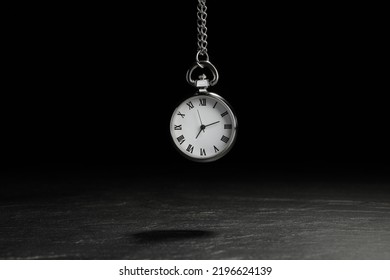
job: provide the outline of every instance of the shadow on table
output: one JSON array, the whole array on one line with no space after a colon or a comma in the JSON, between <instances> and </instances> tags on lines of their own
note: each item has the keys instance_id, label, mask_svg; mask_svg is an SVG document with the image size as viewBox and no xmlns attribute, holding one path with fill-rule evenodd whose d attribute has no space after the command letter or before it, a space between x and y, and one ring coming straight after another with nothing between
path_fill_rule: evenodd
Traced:
<instances>
[{"instance_id":1,"label":"shadow on table","mask_svg":"<svg viewBox=\"0 0 390 280\"><path fill-rule=\"evenodd\" d=\"M181 240L192 239L210 238L216 235L213 231L193 230L153 230L151 231L145 231L132 234L132 236L137 242L142 243L160 242L175 241Z\"/></svg>"}]
</instances>

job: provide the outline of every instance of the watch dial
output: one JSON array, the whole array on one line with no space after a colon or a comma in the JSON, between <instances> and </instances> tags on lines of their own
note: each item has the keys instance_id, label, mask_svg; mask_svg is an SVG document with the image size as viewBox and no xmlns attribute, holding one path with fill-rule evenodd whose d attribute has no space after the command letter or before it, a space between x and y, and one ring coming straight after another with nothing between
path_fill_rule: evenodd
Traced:
<instances>
[{"instance_id":1,"label":"watch dial","mask_svg":"<svg viewBox=\"0 0 390 280\"><path fill-rule=\"evenodd\" d=\"M187 156L195 160L204 161L210 161L218 159L226 153L234 142L237 124L235 116L229 106L219 97L212 95L202 95L194 96L182 102L172 115L171 122L171 135L176 146Z\"/></svg>"}]
</instances>

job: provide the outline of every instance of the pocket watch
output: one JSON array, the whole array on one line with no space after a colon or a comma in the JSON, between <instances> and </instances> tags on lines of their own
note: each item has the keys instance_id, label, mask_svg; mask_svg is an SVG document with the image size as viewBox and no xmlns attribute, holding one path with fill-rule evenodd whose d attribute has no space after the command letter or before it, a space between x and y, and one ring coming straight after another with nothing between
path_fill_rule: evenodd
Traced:
<instances>
[{"instance_id":1,"label":"pocket watch","mask_svg":"<svg viewBox=\"0 0 390 280\"><path fill-rule=\"evenodd\" d=\"M182 102L173 112L170 123L170 130L173 142L180 152L188 159L199 162L209 162L217 160L227 154L232 147L236 139L237 121L236 115L226 100L217 94L207 91L208 87L217 83L219 77L216 68L208 61L198 61L187 73L187 81L198 89L196 93ZM209 68L213 74L213 78L210 82L203 73L198 80L194 80L190 77L196 67Z\"/></svg>"},{"instance_id":2,"label":"pocket watch","mask_svg":"<svg viewBox=\"0 0 390 280\"><path fill-rule=\"evenodd\" d=\"M198 89L193 96L186 99L174 110L170 123L170 132L174 143L182 155L192 160L200 162L209 162L217 160L227 154L232 147L236 139L237 119L231 107L225 99L218 95L208 91L208 88L215 85L219 79L219 75L217 70L213 64L209 61L207 46L207 30L206 23L207 13L206 0L198 0L197 13L197 28L198 50L196 56L196 61L193 65L187 72L187 82ZM213 76L210 82L204 72L197 80L192 79L193 71L198 68L204 70L208 69Z\"/></svg>"}]
</instances>

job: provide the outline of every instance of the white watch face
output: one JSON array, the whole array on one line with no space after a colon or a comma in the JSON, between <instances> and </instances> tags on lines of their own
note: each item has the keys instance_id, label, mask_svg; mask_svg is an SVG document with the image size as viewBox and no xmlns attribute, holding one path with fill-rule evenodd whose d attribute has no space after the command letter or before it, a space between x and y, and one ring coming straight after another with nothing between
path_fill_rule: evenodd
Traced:
<instances>
[{"instance_id":1,"label":"white watch face","mask_svg":"<svg viewBox=\"0 0 390 280\"><path fill-rule=\"evenodd\" d=\"M213 93L205 95L200 95L194 96L184 101L177 107L172 116L170 126L171 135L175 144L182 153L191 159L199 161L213 161L225 155L234 142L236 134L237 121L231 109L223 99Z\"/></svg>"}]
</instances>

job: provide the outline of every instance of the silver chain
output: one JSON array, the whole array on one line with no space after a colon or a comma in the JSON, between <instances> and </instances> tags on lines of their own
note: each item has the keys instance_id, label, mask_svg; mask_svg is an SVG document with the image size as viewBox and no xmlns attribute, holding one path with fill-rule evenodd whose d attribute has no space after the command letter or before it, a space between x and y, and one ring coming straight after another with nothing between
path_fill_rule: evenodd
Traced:
<instances>
[{"instance_id":1,"label":"silver chain","mask_svg":"<svg viewBox=\"0 0 390 280\"><path fill-rule=\"evenodd\" d=\"M197 33L198 45L198 50L196 56L196 62L187 72L186 78L188 83L196 87L200 90L205 90L209 86L213 86L217 83L219 79L219 75L217 70L213 64L209 60L207 49L208 42L207 41L207 29L206 25L207 13L206 0L198 0L197 13L197 27L198 35ZM213 78L209 81L205 75L205 74L199 76L199 80L194 80L192 77L193 72L197 67L202 68L207 68L212 72Z\"/></svg>"},{"instance_id":2,"label":"silver chain","mask_svg":"<svg viewBox=\"0 0 390 280\"><path fill-rule=\"evenodd\" d=\"M208 46L207 37L207 29L206 25L207 13L206 0L198 0L197 13L197 29L198 35L197 33L198 45L198 52L196 58L198 62L199 60L199 56L203 56L205 58L204 60L208 61L207 44Z\"/></svg>"}]
</instances>

